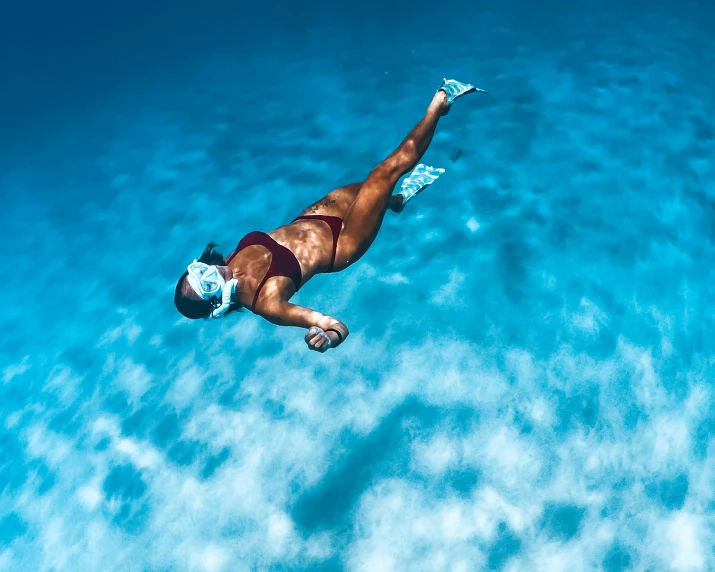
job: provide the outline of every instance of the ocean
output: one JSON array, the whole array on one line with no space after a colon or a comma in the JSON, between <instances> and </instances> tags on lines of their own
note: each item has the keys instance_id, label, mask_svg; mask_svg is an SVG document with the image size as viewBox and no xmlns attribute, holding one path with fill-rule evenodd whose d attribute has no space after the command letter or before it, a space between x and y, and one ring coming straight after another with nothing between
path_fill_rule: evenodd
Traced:
<instances>
[{"instance_id":1,"label":"ocean","mask_svg":"<svg viewBox=\"0 0 715 572\"><path fill-rule=\"evenodd\" d=\"M705 571L715 569L715 286L715 4L703 1L394 2L322 3L166 2L27 2L0 7L0 244L3 266L0 353L0 570L17 571L581 571ZM359 262L341 273L315 277L291 300L343 320L352 333L343 345L324 354L308 351L300 329L274 326L247 311L213 322L185 320L172 305L175 281L210 240L227 254L248 231L280 227L332 189L365 179L418 122L443 77L472 83L491 92L461 98L442 121L423 161L447 172L397 214L388 212L374 245Z\"/></svg>"}]
</instances>

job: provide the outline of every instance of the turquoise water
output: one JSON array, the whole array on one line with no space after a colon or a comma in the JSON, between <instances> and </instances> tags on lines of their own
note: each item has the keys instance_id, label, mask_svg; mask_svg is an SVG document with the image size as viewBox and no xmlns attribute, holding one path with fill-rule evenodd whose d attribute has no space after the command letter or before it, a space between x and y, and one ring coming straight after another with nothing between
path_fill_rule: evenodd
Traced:
<instances>
[{"instance_id":1,"label":"turquoise water","mask_svg":"<svg viewBox=\"0 0 715 572\"><path fill-rule=\"evenodd\" d=\"M5 269L0 357L0 570L197 570L452 571L714 570L715 458L713 395L715 216L715 13L702 2L577 5L508 3L494 7L364 4L341 10L318 5L245 7L209 3L201 14L184 4L111 7L28 5L4 19L8 75L0 101L1 245ZM293 300L339 318L352 329L346 345L322 355L306 351L302 331L276 327L246 312L225 321L193 323L181 318L171 302L176 279L210 239L229 252L247 231L273 229L337 186L360 180L398 144L423 113L442 76L471 82L492 94L461 99L442 122L424 161L448 171L398 215L389 213L374 246L358 264L337 275L317 276Z\"/></svg>"}]
</instances>

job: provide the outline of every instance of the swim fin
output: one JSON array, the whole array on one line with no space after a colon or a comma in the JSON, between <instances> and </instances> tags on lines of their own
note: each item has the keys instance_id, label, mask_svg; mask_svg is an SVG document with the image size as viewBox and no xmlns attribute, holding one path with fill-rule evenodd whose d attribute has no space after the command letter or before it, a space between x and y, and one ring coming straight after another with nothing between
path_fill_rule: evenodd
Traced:
<instances>
[{"instance_id":1,"label":"swim fin","mask_svg":"<svg viewBox=\"0 0 715 572\"><path fill-rule=\"evenodd\" d=\"M428 186L434 182L439 176L445 172L445 169L428 166L419 163L408 176L402 181L401 190L397 193L402 195L403 199L402 206L403 206Z\"/></svg>"},{"instance_id":2,"label":"swim fin","mask_svg":"<svg viewBox=\"0 0 715 572\"><path fill-rule=\"evenodd\" d=\"M473 92L490 93L482 89L477 88L470 84L466 84L453 79L449 79L444 78L442 83L438 89L446 93L449 107L445 115L449 112L449 109L454 102L461 97Z\"/></svg>"}]
</instances>

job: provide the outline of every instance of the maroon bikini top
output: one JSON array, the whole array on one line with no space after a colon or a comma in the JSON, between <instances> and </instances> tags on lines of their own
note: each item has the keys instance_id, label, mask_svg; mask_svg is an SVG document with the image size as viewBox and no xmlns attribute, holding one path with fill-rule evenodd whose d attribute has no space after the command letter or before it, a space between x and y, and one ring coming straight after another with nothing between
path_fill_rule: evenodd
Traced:
<instances>
[{"instance_id":1,"label":"maroon bikini top","mask_svg":"<svg viewBox=\"0 0 715 572\"><path fill-rule=\"evenodd\" d=\"M253 231L242 238L236 249L226 261L227 264L241 251L249 246L260 245L268 249L271 254L271 260L270 265L265 275L256 290L251 308L255 313L255 307L261 290L269 278L276 276L284 276L289 278L295 283L296 291L301 288L302 278L302 272L298 261L294 254L287 248L279 244L267 234L259 231Z\"/></svg>"}]
</instances>

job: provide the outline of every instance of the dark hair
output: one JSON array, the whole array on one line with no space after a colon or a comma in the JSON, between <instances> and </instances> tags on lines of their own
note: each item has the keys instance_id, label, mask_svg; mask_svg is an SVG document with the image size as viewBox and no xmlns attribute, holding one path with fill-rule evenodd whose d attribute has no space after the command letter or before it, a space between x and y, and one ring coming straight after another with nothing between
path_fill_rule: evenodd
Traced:
<instances>
[{"instance_id":1,"label":"dark hair","mask_svg":"<svg viewBox=\"0 0 715 572\"><path fill-rule=\"evenodd\" d=\"M174 303L178 311L187 318L192 319L199 319L208 317L214 308L208 300L197 300L185 297L182 292L185 281L189 271L185 271L178 281L175 290L174 299ZM225 258L214 249L219 245L211 241L206 247L197 261L210 265L225 265Z\"/></svg>"}]
</instances>

